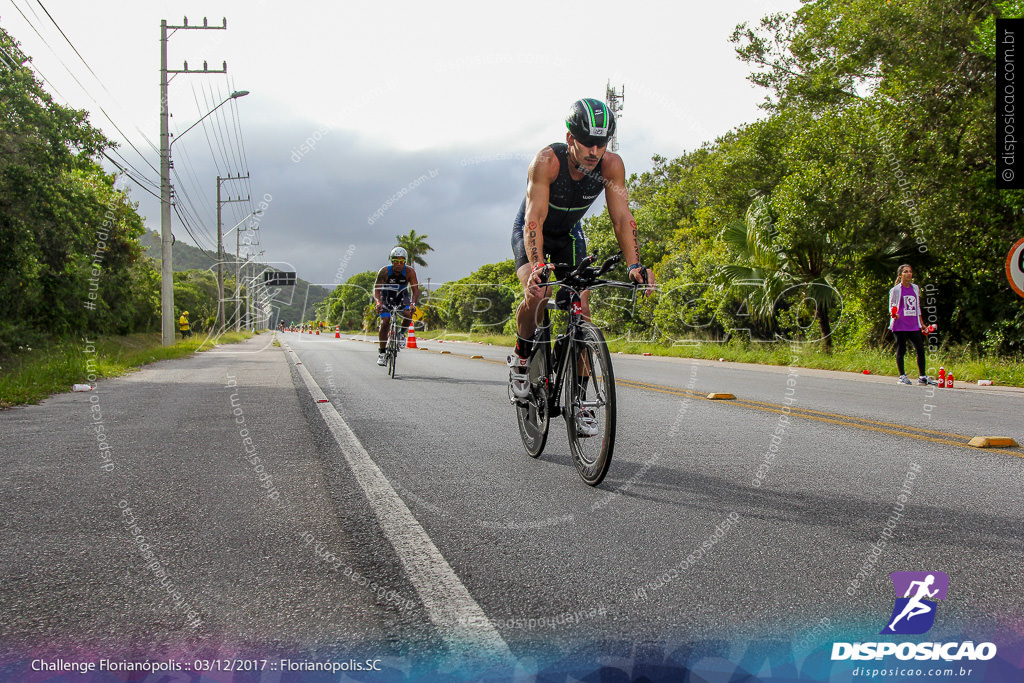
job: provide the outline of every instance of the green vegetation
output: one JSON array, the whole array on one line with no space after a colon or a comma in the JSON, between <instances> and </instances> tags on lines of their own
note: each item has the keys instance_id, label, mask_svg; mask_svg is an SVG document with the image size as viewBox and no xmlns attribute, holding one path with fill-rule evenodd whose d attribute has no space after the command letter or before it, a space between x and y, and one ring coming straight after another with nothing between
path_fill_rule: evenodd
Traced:
<instances>
[{"instance_id":1,"label":"green vegetation","mask_svg":"<svg viewBox=\"0 0 1024 683\"><path fill-rule=\"evenodd\" d=\"M209 350L218 344L235 343L252 337L250 332L225 333L216 339L207 339L199 334L168 347L162 347L160 333L140 333L124 336L89 338L76 341L62 341L43 349L25 347L0 359L0 409L27 403L35 403L52 394L68 391L74 383L88 383L91 375L100 378L120 376L140 366L156 361L191 356L194 352Z\"/></svg>"},{"instance_id":2,"label":"green vegetation","mask_svg":"<svg viewBox=\"0 0 1024 683\"><path fill-rule=\"evenodd\" d=\"M995 3L930 0L914 3L879 3L868 0L805 3L795 14L767 16L757 27L738 26L733 38L739 55L755 69L750 79L765 88L768 118L740 128L674 160L656 159L654 170L631 179L630 190L641 235L644 262L653 264L663 291L655 301L639 307L615 329L646 330L651 338L725 340L735 339L821 341L820 351L877 347L887 331L886 292L894 283L897 264L911 263L922 291L925 322L938 324L943 343L962 346L972 353L1015 355L1023 350L1024 309L1002 274L1006 253L1019 236L1024 191L997 191L991 141L994 61L978 46L976 28L996 11ZM607 214L589 221L587 238L601 251L611 251L614 242Z\"/></svg>"},{"instance_id":3,"label":"green vegetation","mask_svg":"<svg viewBox=\"0 0 1024 683\"><path fill-rule=\"evenodd\" d=\"M654 268L660 287L655 297L633 301L610 289L593 293L594 318L611 337L632 340L625 348L767 362L791 341L802 344L807 366L894 373L886 298L899 264L911 263L921 290L925 322L938 324L941 362L964 368L958 376L1020 384L1021 355L1024 351L1024 304L1012 291L1003 273L1006 252L1021 235L1024 191L996 191L992 144L994 86L993 17L1021 15L1022 2L923 0L914 3L867 0L820 0L806 3L794 13L770 15L754 26L739 25L732 36L738 55L752 67L751 81L765 89L765 119L743 126L674 159L655 157L653 171L629 178L631 207L640 228L642 261ZM463 332L491 329L512 333L510 319L521 295L507 262L483 267L467 278L441 287L429 303L427 325ZM607 211L585 222L589 249L605 256L618 250ZM610 276L625 278L621 267Z\"/></svg>"},{"instance_id":4,"label":"green vegetation","mask_svg":"<svg viewBox=\"0 0 1024 683\"><path fill-rule=\"evenodd\" d=\"M48 335L122 334L149 329L156 315L154 292L155 271L143 257L137 239L143 232L142 222L127 194L115 187L116 177L106 174L96 161L113 144L88 122L88 114L57 105L28 68L29 59L10 36L0 28L0 46L7 56L0 72L0 278L0 354L25 344L38 344Z\"/></svg>"},{"instance_id":5,"label":"green vegetation","mask_svg":"<svg viewBox=\"0 0 1024 683\"><path fill-rule=\"evenodd\" d=\"M1021 384L1024 306L1008 286L1002 269L1008 248L1021 236L1024 191L996 191L993 153L994 18L1022 15L1022 0L808 0L794 13L767 16L754 26L738 25L732 37L738 56L751 67L750 80L764 89L766 117L674 157L655 157L652 171L629 178L631 207L640 227L642 262L653 267L660 292L646 300L605 289L593 294L595 318L620 349L773 363L788 358L788 342L807 348L801 364L875 373L892 373L886 294L895 279L895 265L910 263L923 294L924 320L938 325L941 350L931 355L964 378ZM47 340L153 332L159 324L159 274L139 246L145 235L132 200L97 162L113 144L91 126L85 113L56 105L27 66L28 59L0 29L0 44L13 60L0 70L0 361L5 367ZM483 266L421 298L422 327L494 338L513 333L512 315L522 295L510 260ZM375 329L372 297L375 270L354 275L320 302L319 290L295 291L295 306L281 310L280 321L307 321L314 314L346 329ZM212 255L196 250L192 269L175 275L176 317L186 308L199 331L211 328L216 304ZM586 220L590 249L606 256L618 248L607 213ZM412 231L395 237L410 252L410 264L425 265L428 237ZM225 289L234 290L234 273L228 272ZM80 359L52 360L75 367Z\"/></svg>"},{"instance_id":6,"label":"green vegetation","mask_svg":"<svg viewBox=\"0 0 1024 683\"><path fill-rule=\"evenodd\" d=\"M175 303L178 311L189 310L192 321L198 321L204 330L212 328L216 314L216 296L208 286L199 282L216 282L216 253L197 248L182 242L176 242L172 247L175 276ZM278 317L273 323L282 322L288 324L308 319L317 305L328 297L328 290L297 277L296 286L285 288L273 299ZM146 254L158 264L161 256L160 235L155 232L147 232L138 239ZM178 287L181 281L191 282L205 292L205 305L201 306L180 298ZM230 259L224 266L225 292L233 293L235 286L235 263ZM225 320L233 319L234 305L229 302ZM243 281L249 276L250 263L243 272ZM243 298L246 292L244 285L240 289ZM264 267L257 266L257 273Z\"/></svg>"},{"instance_id":7,"label":"green vegetation","mask_svg":"<svg viewBox=\"0 0 1024 683\"><path fill-rule=\"evenodd\" d=\"M99 162L116 145L89 123L88 113L58 105L43 87L15 40L0 28L0 48L4 55L0 76L0 359L11 359L19 348L35 347L36 356L53 354L55 365L61 349L73 348L75 339L119 336L156 331L160 324L160 276L155 261L146 257L140 238L159 255L157 236L144 232L143 221L127 191L118 188L118 175L105 173ZM211 267L215 262L213 255L180 243L174 247L179 272L175 274L175 322L185 309L196 332L211 329L216 313L217 289ZM318 288L294 297L300 301L291 311L282 311L282 319L302 317L301 305L315 303L326 291ZM234 272L227 272L225 291L235 291Z\"/></svg>"},{"instance_id":8,"label":"green vegetation","mask_svg":"<svg viewBox=\"0 0 1024 683\"><path fill-rule=\"evenodd\" d=\"M174 271L194 270L215 272L217 259L215 253L194 247L182 241L176 241L172 246L172 260ZM146 231L139 239L140 244L148 257L159 263L162 258L161 236L157 231ZM234 265L229 263L227 267Z\"/></svg>"},{"instance_id":9,"label":"green vegetation","mask_svg":"<svg viewBox=\"0 0 1024 683\"><path fill-rule=\"evenodd\" d=\"M347 330L358 330L363 328L365 322L375 317L373 303L373 290L377 271L368 270L351 276L345 283L340 284L321 302L316 307L316 320L326 320L332 327L338 325Z\"/></svg>"}]
</instances>

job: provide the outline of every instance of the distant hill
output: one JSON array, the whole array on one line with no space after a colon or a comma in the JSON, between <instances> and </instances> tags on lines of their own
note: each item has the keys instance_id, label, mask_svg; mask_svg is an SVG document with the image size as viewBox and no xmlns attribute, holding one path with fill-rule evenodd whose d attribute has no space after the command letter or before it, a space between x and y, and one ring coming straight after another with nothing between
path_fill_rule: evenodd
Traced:
<instances>
[{"instance_id":1,"label":"distant hill","mask_svg":"<svg viewBox=\"0 0 1024 683\"><path fill-rule=\"evenodd\" d=\"M177 272L195 269L205 270L215 266L217 261L215 253L194 247L181 241L177 241L172 248L172 258L173 270ZM157 261L162 261L160 233L154 232L147 232L138 240L145 250L146 255Z\"/></svg>"},{"instance_id":2,"label":"distant hill","mask_svg":"<svg viewBox=\"0 0 1024 683\"><path fill-rule=\"evenodd\" d=\"M329 296L329 290L320 286L312 284L298 277L295 287L283 287L275 300L275 305L279 311L279 320L287 324L312 319L315 315L313 307ZM216 253L192 246L178 240L172 247L172 265L175 272L197 269L202 270L216 269ZM159 233L147 231L139 240L147 256L157 261L161 261L161 242ZM234 276L234 264L225 263L224 271L226 277Z\"/></svg>"}]
</instances>

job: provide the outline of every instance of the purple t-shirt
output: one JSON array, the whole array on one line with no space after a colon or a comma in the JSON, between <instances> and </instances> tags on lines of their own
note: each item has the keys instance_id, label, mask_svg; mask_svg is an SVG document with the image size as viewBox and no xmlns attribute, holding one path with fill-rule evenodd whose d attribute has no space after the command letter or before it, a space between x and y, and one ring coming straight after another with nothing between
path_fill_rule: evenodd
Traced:
<instances>
[{"instance_id":1,"label":"purple t-shirt","mask_svg":"<svg viewBox=\"0 0 1024 683\"><path fill-rule=\"evenodd\" d=\"M898 311L900 317L895 320L891 330L896 331L911 331L920 329L919 315L921 314L919 298L913 286L909 287L901 286L900 300Z\"/></svg>"}]
</instances>

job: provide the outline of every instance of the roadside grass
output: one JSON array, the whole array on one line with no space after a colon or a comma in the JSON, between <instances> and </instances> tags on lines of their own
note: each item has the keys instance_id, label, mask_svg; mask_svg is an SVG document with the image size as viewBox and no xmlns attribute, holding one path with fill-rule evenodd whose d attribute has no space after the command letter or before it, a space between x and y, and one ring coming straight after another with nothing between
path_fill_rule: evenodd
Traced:
<instances>
[{"instance_id":1,"label":"roadside grass","mask_svg":"<svg viewBox=\"0 0 1024 683\"><path fill-rule=\"evenodd\" d=\"M168 347L162 346L160 333L143 333L126 336L101 337L76 340L60 340L44 348L23 349L14 355L0 359L0 409L22 404L35 403L50 395L69 391L74 383L89 383L90 379L106 378L123 375L143 365L157 361L190 356L195 352L209 350L219 344L236 343L252 337L252 332L228 332L215 339L207 339L198 335L187 340L181 340Z\"/></svg>"},{"instance_id":2,"label":"roadside grass","mask_svg":"<svg viewBox=\"0 0 1024 683\"><path fill-rule=\"evenodd\" d=\"M818 344L758 343L748 341L706 342L671 345L665 342L633 341L623 338L608 338L611 353L639 354L648 353L652 355L774 365L790 365L793 355L797 356L796 365L800 367L861 373L865 370L874 375L897 377L897 372L893 348L848 348L834 350L830 355L823 352ZM983 353L969 347L944 347L926 355L927 373L934 377L941 366L954 373L956 382L975 382L979 379L990 379L996 385L1024 387L1024 358L1001 357ZM451 332L444 330L417 331L417 339L491 343L496 346L513 347L516 339L510 335ZM908 373L917 376L916 361L913 351L909 350L904 360Z\"/></svg>"}]
</instances>

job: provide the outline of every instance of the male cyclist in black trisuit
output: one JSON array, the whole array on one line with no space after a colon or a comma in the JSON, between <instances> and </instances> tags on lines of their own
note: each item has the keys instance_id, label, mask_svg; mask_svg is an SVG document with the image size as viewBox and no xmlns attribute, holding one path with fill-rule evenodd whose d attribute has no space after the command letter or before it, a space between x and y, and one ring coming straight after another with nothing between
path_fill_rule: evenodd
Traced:
<instances>
[{"instance_id":1,"label":"male cyclist in black trisuit","mask_svg":"<svg viewBox=\"0 0 1024 683\"><path fill-rule=\"evenodd\" d=\"M566 120L566 143L554 143L539 151L529 168L526 196L513 224L512 245L518 277L524 289L525 299L517 311L517 341L515 352L508 357L511 392L519 399L529 397L528 360L531 350L531 339L537 327L548 298L548 288L540 286L547 278L545 255L554 263L576 264L586 256L586 245L580 222L589 207L605 188L607 206L617 240L622 251L629 280L648 285L647 292L653 291L654 273L640 264L636 223L629 209L624 165L619 155L605 149L615 130L615 116L603 101L588 98L574 102ZM583 315L590 320L589 291L581 295ZM583 433L589 432L588 425L579 425Z\"/></svg>"},{"instance_id":2,"label":"male cyclist in black trisuit","mask_svg":"<svg viewBox=\"0 0 1024 683\"><path fill-rule=\"evenodd\" d=\"M390 313L384 307L397 305L402 308L401 333L408 328L411 311L418 299L419 289L415 270L406 264L408 253L403 247L395 247L390 254L391 265L381 268L376 277L373 295L377 311L381 317L381 324L379 330L379 355L377 363L380 367L386 365L385 356L386 341L391 322Z\"/></svg>"}]
</instances>

